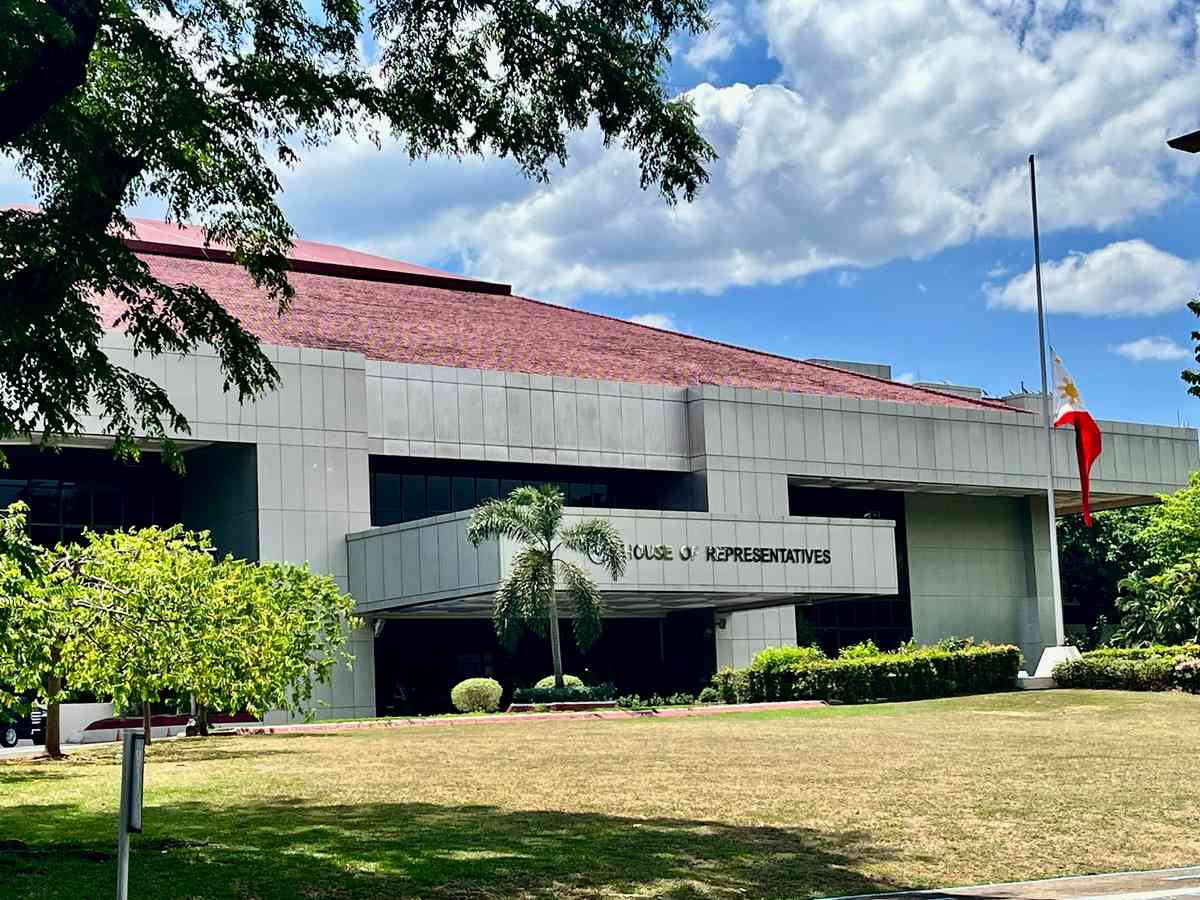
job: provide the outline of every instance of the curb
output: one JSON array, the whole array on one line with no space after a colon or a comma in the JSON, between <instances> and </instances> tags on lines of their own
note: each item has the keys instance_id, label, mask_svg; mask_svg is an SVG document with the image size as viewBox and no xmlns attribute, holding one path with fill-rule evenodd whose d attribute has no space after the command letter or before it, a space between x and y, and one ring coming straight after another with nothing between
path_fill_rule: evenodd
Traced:
<instances>
[{"instance_id":1,"label":"curb","mask_svg":"<svg viewBox=\"0 0 1200 900\"><path fill-rule=\"evenodd\" d=\"M422 726L453 726L533 722L614 719L646 719L696 717L742 712L814 708L827 706L824 702L811 700L704 706L700 707L669 707L661 709L635 710L614 709L589 711L530 713L453 717L423 717L365 720L335 723L308 723L246 726L235 729L237 735L310 734Z\"/></svg>"}]
</instances>

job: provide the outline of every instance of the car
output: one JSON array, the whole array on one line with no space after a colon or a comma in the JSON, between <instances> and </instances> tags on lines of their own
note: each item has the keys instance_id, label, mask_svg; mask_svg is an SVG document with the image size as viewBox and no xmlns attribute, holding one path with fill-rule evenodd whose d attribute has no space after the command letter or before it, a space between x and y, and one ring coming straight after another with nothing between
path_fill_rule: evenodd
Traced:
<instances>
[{"instance_id":1,"label":"car","mask_svg":"<svg viewBox=\"0 0 1200 900\"><path fill-rule=\"evenodd\" d=\"M31 739L34 744L41 745L45 743L46 727L46 710L32 705L27 712L10 708L6 709L0 708L0 747L9 748L14 746L22 739Z\"/></svg>"}]
</instances>

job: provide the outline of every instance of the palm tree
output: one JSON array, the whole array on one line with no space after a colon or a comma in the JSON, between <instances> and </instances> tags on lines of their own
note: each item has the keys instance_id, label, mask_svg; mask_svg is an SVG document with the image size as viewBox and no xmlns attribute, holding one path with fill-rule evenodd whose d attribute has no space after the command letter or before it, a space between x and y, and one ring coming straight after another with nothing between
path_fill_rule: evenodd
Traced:
<instances>
[{"instance_id":1,"label":"palm tree","mask_svg":"<svg viewBox=\"0 0 1200 900\"><path fill-rule=\"evenodd\" d=\"M544 637L548 625L556 688L564 688L559 627L559 593L572 603L574 610L574 634L577 646L585 652L600 635L603 604L597 584L580 565L556 555L563 548L582 554L607 569L614 581L625 572L626 548L617 530L607 520L591 519L561 530L564 501L563 494L550 484L537 487L523 486L512 491L507 498L489 500L476 508L467 527L467 538L475 546L488 539L506 537L523 545L516 555L509 573L503 578L496 593L493 617L498 637L505 646L514 648L524 626Z\"/></svg>"}]
</instances>

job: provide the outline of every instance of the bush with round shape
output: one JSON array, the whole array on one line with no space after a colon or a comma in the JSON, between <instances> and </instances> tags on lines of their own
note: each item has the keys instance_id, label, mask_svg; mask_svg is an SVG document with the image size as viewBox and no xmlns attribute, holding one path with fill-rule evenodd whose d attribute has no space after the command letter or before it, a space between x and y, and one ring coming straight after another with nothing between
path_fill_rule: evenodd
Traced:
<instances>
[{"instance_id":1,"label":"bush with round shape","mask_svg":"<svg viewBox=\"0 0 1200 900\"><path fill-rule=\"evenodd\" d=\"M582 679L574 675L564 674L563 681L565 688L580 688L584 686ZM549 675L539 680L534 686L535 689L546 689L555 687L555 679L553 675Z\"/></svg>"},{"instance_id":2,"label":"bush with round shape","mask_svg":"<svg viewBox=\"0 0 1200 900\"><path fill-rule=\"evenodd\" d=\"M498 709L504 689L496 680L489 678L469 678L455 685L451 692L451 700L456 709L464 713L475 712L493 712Z\"/></svg>"}]
</instances>

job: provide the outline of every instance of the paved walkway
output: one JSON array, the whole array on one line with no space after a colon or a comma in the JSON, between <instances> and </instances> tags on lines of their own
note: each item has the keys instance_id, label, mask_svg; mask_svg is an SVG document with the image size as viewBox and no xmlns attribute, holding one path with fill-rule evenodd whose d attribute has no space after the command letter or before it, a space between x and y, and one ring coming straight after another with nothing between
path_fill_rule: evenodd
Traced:
<instances>
[{"instance_id":1,"label":"paved walkway","mask_svg":"<svg viewBox=\"0 0 1200 900\"><path fill-rule=\"evenodd\" d=\"M984 900L1170 900L1174 898L1200 898L1200 866L1185 868L1069 877L1034 881L858 896L853 898L834 898L834 900L914 900L956 900L960 898L980 898Z\"/></svg>"},{"instance_id":2,"label":"paved walkway","mask_svg":"<svg viewBox=\"0 0 1200 900\"><path fill-rule=\"evenodd\" d=\"M254 734L323 733L369 729L453 725L510 724L539 721L564 721L610 719L695 717L740 712L811 708L824 706L823 701L787 701L748 704L710 705L691 707L666 707L655 710L632 710L614 709L562 712L520 713L474 716L440 716L357 720L344 722L319 722L278 725L260 725L244 726L236 729L238 734Z\"/></svg>"}]
</instances>

